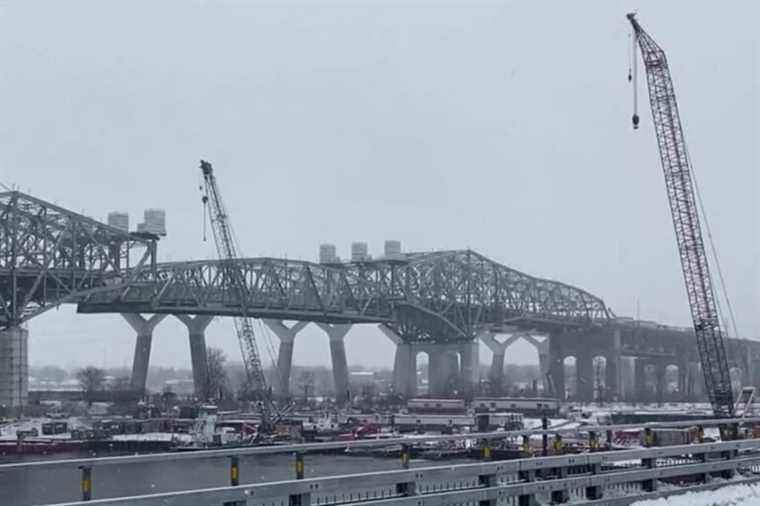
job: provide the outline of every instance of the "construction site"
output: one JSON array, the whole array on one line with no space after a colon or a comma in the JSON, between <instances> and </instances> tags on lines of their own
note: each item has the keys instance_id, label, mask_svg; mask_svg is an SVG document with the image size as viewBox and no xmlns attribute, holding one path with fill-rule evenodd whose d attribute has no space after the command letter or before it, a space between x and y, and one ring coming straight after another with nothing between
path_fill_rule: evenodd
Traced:
<instances>
[{"instance_id":1,"label":"construction site","mask_svg":"<svg viewBox=\"0 0 760 506\"><path fill-rule=\"evenodd\" d=\"M736 309L719 255L721 231L710 228L712 210L696 177L682 119L690 116L691 101L680 111L676 93L687 84L672 78L668 33L649 34L637 13L626 14L632 108L629 134L656 153L661 168L643 167L639 177L660 181L669 212L658 217L674 230L668 240L648 247L678 252L668 269L679 274L679 307L689 311L690 325L655 321L636 316L618 315L601 295L576 285L509 266L464 242L462 249L407 250L408 239L385 239L382 252L373 252L366 241L353 241L344 260L335 242L314 243L314 260L262 255L252 257L242 250L255 221L227 196L236 186L225 181L236 168L201 158L178 188L197 184L195 224L214 253L169 260L162 250L171 237L171 208L144 207L143 221L132 227L128 210L110 211L103 222L4 183L0 201L0 474L9 478L0 492L15 504L117 504L151 505L462 504L534 506L565 503L625 505L736 486L751 494L760 478L760 412L755 406L760 377L760 341L739 331L742 315ZM74 307L79 319L115 316L135 335L128 375L120 383L95 366L80 369L66 381L30 381L30 346L37 322L63 307ZM159 390L148 385L155 330L167 320L178 320L186 331L190 359L188 377L168 379ZM352 329L368 329L394 351L388 374L349 363L346 339ZM313 368L295 378L295 353L318 330L329 344L329 365L318 388ZM207 342L207 328L218 320L233 321L235 357L229 361ZM517 375L513 350L528 346L538 361ZM20 480L50 479L54 485L36 490L13 485ZM190 482L173 472L178 466L196 477ZM234 387L229 381L238 362Z\"/></svg>"}]
</instances>

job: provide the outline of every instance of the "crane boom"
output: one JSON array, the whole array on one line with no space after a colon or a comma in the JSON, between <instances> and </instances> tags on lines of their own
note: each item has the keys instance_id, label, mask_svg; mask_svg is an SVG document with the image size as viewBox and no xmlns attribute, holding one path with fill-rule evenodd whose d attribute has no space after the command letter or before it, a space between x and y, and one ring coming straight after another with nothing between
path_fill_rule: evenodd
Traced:
<instances>
[{"instance_id":1,"label":"crane boom","mask_svg":"<svg viewBox=\"0 0 760 506\"><path fill-rule=\"evenodd\" d=\"M729 367L720 322L719 315L702 234L694 185L689 158L679 114L675 92L664 50L643 29L635 18L635 14L626 15L633 27L635 42L639 47L646 73L651 108L665 181L686 289L688 297L706 389L716 417L729 418L735 414ZM634 128L638 121L634 115Z\"/></svg>"},{"instance_id":2,"label":"crane boom","mask_svg":"<svg viewBox=\"0 0 760 506\"><path fill-rule=\"evenodd\" d=\"M252 320L246 314L246 303L249 299L245 276L237 262L238 254L235 240L227 212L220 194L212 166L209 162L201 160L201 167L204 183L202 200L205 205L210 205L210 221L218 256L222 262L224 275L230 282L243 308L243 316L233 318L245 368L249 391L259 400L263 427L268 427L271 421L273 406L257 345Z\"/></svg>"}]
</instances>

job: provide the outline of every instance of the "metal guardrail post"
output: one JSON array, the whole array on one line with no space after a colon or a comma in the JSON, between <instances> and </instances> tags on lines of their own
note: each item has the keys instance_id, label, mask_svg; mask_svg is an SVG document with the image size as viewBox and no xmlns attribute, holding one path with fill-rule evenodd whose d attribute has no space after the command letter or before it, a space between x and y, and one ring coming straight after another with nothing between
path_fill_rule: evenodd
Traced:
<instances>
[{"instance_id":1,"label":"metal guardrail post","mask_svg":"<svg viewBox=\"0 0 760 506\"><path fill-rule=\"evenodd\" d=\"M548 434L544 433L542 436L542 456L548 456ZM542 421L542 430L548 430L548 418L543 416Z\"/></svg>"},{"instance_id":2,"label":"metal guardrail post","mask_svg":"<svg viewBox=\"0 0 760 506\"><path fill-rule=\"evenodd\" d=\"M81 471L81 479L80 484L82 499L82 501L90 501L92 498L92 467L87 465L79 466L79 468Z\"/></svg>"},{"instance_id":3,"label":"metal guardrail post","mask_svg":"<svg viewBox=\"0 0 760 506\"><path fill-rule=\"evenodd\" d=\"M523 434L522 439L521 449L523 457L527 458L531 457L530 438L528 435L524 435Z\"/></svg>"},{"instance_id":4,"label":"metal guardrail post","mask_svg":"<svg viewBox=\"0 0 760 506\"><path fill-rule=\"evenodd\" d=\"M729 450L722 452L721 457L725 460L732 460L737 454L737 450ZM723 479L729 480L733 478L735 473L733 469L726 469L719 474Z\"/></svg>"},{"instance_id":5,"label":"metal guardrail post","mask_svg":"<svg viewBox=\"0 0 760 506\"><path fill-rule=\"evenodd\" d=\"M645 447L649 448L655 445L655 435L653 432L651 428L648 427L644 429L644 440L643 442Z\"/></svg>"},{"instance_id":6,"label":"metal guardrail post","mask_svg":"<svg viewBox=\"0 0 760 506\"><path fill-rule=\"evenodd\" d=\"M653 492L657 490L657 481L656 477L651 479L645 480L642 483L642 487L643 491L648 492ZM656 467L656 458L648 458L646 459L642 459L642 464L646 469L652 469Z\"/></svg>"},{"instance_id":7,"label":"metal guardrail post","mask_svg":"<svg viewBox=\"0 0 760 506\"><path fill-rule=\"evenodd\" d=\"M485 475L478 475L478 481L479 485L483 487L496 487L498 484L497 474L487 474ZM497 506L498 501L498 498L482 500L478 502L478 506Z\"/></svg>"},{"instance_id":8,"label":"metal guardrail post","mask_svg":"<svg viewBox=\"0 0 760 506\"><path fill-rule=\"evenodd\" d=\"M395 490L396 488L396 492L399 496L406 497L416 495L416 481L409 481L405 482L396 483ZM409 452L408 445L403 445L402 450L402 466L404 459L404 455L406 455L406 464L404 468L407 469L409 468Z\"/></svg>"},{"instance_id":9,"label":"metal guardrail post","mask_svg":"<svg viewBox=\"0 0 760 506\"><path fill-rule=\"evenodd\" d=\"M602 495L602 487L598 486L590 486L586 488L585 493L587 500L594 500L601 499ZM598 436L595 431L589 431L589 452L596 452L600 450L600 445ZM600 463L589 464L590 471L592 475L599 474L601 467Z\"/></svg>"},{"instance_id":10,"label":"metal guardrail post","mask_svg":"<svg viewBox=\"0 0 760 506\"><path fill-rule=\"evenodd\" d=\"M518 472L518 477L520 481L525 482L530 482L535 481L535 470L524 470ZM532 506L534 501L533 500L533 495L531 494L518 495L518 506Z\"/></svg>"},{"instance_id":11,"label":"metal guardrail post","mask_svg":"<svg viewBox=\"0 0 760 506\"><path fill-rule=\"evenodd\" d=\"M706 453L699 453L701 454L696 454L695 457L698 461L703 463L707 462L708 458L708 454ZM702 480L705 484L710 482L712 478L711 474L708 472L709 473L704 473L702 476Z\"/></svg>"},{"instance_id":12,"label":"metal guardrail post","mask_svg":"<svg viewBox=\"0 0 760 506\"><path fill-rule=\"evenodd\" d=\"M410 448L408 444L402 444L401 449L400 457L401 463L401 467L404 469L409 469L410 465Z\"/></svg>"},{"instance_id":13,"label":"metal guardrail post","mask_svg":"<svg viewBox=\"0 0 760 506\"><path fill-rule=\"evenodd\" d=\"M591 452L595 452L599 450L599 440L597 435L595 431L590 431L589 434L589 451Z\"/></svg>"},{"instance_id":14,"label":"metal guardrail post","mask_svg":"<svg viewBox=\"0 0 760 506\"><path fill-rule=\"evenodd\" d=\"M551 492L551 502L554 504L564 503L568 502L569 498L569 494L567 490L555 490ZM563 467L555 468L555 479L564 479L567 475L567 469Z\"/></svg>"},{"instance_id":15,"label":"metal guardrail post","mask_svg":"<svg viewBox=\"0 0 760 506\"><path fill-rule=\"evenodd\" d=\"M586 487L585 493L586 499L591 500L597 500L602 499L603 492L603 488L598 485ZM591 474L594 475L600 474L601 470L601 463L595 463L589 465Z\"/></svg>"},{"instance_id":16,"label":"metal guardrail post","mask_svg":"<svg viewBox=\"0 0 760 506\"><path fill-rule=\"evenodd\" d=\"M239 469L239 457L236 455L230 457L230 486L239 486L239 476L240 478Z\"/></svg>"},{"instance_id":17,"label":"metal guardrail post","mask_svg":"<svg viewBox=\"0 0 760 506\"><path fill-rule=\"evenodd\" d=\"M416 483L412 481L413 482L404 482L396 484L396 493L401 496L411 496L416 494ZM400 456L401 466L404 469L409 469L410 465L411 449L409 444L402 444Z\"/></svg>"},{"instance_id":18,"label":"metal guardrail post","mask_svg":"<svg viewBox=\"0 0 760 506\"><path fill-rule=\"evenodd\" d=\"M305 475L305 469L304 456L303 452L294 452L295 460L294 465L295 473L295 477L298 481L304 479ZM303 493L301 494L293 494L289 496L289 506L309 506L311 503L311 493Z\"/></svg>"},{"instance_id":19,"label":"metal guardrail post","mask_svg":"<svg viewBox=\"0 0 760 506\"><path fill-rule=\"evenodd\" d=\"M305 470L304 455L302 452L295 452L295 462L294 466L295 468L295 477L299 480L304 479L305 474Z\"/></svg>"},{"instance_id":20,"label":"metal guardrail post","mask_svg":"<svg viewBox=\"0 0 760 506\"><path fill-rule=\"evenodd\" d=\"M564 443L560 434L556 432L552 445L552 451L554 455L560 455L564 454ZM568 501L568 490L556 490L551 492L551 499L552 503L564 503ZM567 475L567 469L564 467L558 467L553 470L556 479L564 479Z\"/></svg>"},{"instance_id":21,"label":"metal guardrail post","mask_svg":"<svg viewBox=\"0 0 760 506\"><path fill-rule=\"evenodd\" d=\"M483 445L481 455L483 460L492 460L492 450L490 446L490 444L488 440L483 440Z\"/></svg>"}]
</instances>

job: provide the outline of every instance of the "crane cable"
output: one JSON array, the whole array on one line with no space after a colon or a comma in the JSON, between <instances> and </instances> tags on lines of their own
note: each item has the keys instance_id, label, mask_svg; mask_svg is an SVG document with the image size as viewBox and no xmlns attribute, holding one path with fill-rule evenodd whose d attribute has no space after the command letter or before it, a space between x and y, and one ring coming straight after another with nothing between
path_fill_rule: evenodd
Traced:
<instances>
[{"instance_id":1,"label":"crane cable","mask_svg":"<svg viewBox=\"0 0 760 506\"><path fill-rule=\"evenodd\" d=\"M705 209L697 177L689 151L688 146L684 142L685 153L690 162L693 183L697 197L699 208L708 238L711 253L715 263L720 283L720 288L726 303L733 333L735 338L739 338L738 328L736 323L735 314L731 303L724 276L711 230L708 218ZM726 332L730 329L726 324Z\"/></svg>"},{"instance_id":2,"label":"crane cable","mask_svg":"<svg viewBox=\"0 0 760 506\"><path fill-rule=\"evenodd\" d=\"M633 91L633 110L632 121L634 129L638 129L639 124L638 105L638 67L636 58L638 43L635 32L628 35L632 42L631 50L629 53L629 60L628 81L632 83Z\"/></svg>"},{"instance_id":3,"label":"crane cable","mask_svg":"<svg viewBox=\"0 0 760 506\"><path fill-rule=\"evenodd\" d=\"M277 367L276 355L271 334L260 319L253 319L257 324L258 330L257 334L261 337L263 335L266 352L268 353L273 369L279 374ZM230 230L235 249L238 257L242 257L241 253L240 242L234 229Z\"/></svg>"}]
</instances>

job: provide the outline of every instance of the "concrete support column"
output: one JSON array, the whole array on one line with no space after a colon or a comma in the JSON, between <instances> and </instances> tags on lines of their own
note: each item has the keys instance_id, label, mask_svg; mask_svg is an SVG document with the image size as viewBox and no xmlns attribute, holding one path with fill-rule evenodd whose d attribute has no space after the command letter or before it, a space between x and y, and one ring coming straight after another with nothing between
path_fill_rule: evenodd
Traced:
<instances>
[{"instance_id":1,"label":"concrete support column","mask_svg":"<svg viewBox=\"0 0 760 506\"><path fill-rule=\"evenodd\" d=\"M646 377L645 371L646 363L645 359L640 358L636 358L635 361L634 384L634 390L635 394L634 399L635 402L643 402L647 396L646 393Z\"/></svg>"},{"instance_id":2,"label":"concrete support column","mask_svg":"<svg viewBox=\"0 0 760 506\"><path fill-rule=\"evenodd\" d=\"M478 336L490 350L493 354L492 361L489 373L489 381L491 385L493 393L502 394L505 387L504 382L504 369L506 349L520 337L519 335L512 335L502 342L495 339L495 333L490 331L481 331Z\"/></svg>"},{"instance_id":3,"label":"concrete support column","mask_svg":"<svg viewBox=\"0 0 760 506\"><path fill-rule=\"evenodd\" d=\"M445 352L446 383L446 391L449 392L459 386L461 377L460 370L460 362L458 354L456 351L450 349Z\"/></svg>"},{"instance_id":4,"label":"concrete support column","mask_svg":"<svg viewBox=\"0 0 760 506\"><path fill-rule=\"evenodd\" d=\"M429 357L428 372L428 394L435 395L440 395L445 392L447 379L446 362L446 358L445 353L441 346L435 345L431 345L428 352Z\"/></svg>"},{"instance_id":5,"label":"concrete support column","mask_svg":"<svg viewBox=\"0 0 760 506\"><path fill-rule=\"evenodd\" d=\"M621 389L622 383L621 379L622 375L622 338L620 330L615 330L612 336L612 341L613 349L605 356L605 378L606 396L607 400L617 401L622 398L622 393Z\"/></svg>"},{"instance_id":6,"label":"concrete support column","mask_svg":"<svg viewBox=\"0 0 760 506\"><path fill-rule=\"evenodd\" d=\"M666 376L666 371L667 365L662 362L658 362L655 366L655 387L656 399L658 403L661 403L664 399Z\"/></svg>"},{"instance_id":7,"label":"concrete support column","mask_svg":"<svg viewBox=\"0 0 760 506\"><path fill-rule=\"evenodd\" d=\"M393 381L394 390L399 394L407 398L415 397L416 393L417 379L416 368L416 356L412 345L404 342L402 338L392 329L384 324L379 324L378 329L396 345L396 349L394 358Z\"/></svg>"},{"instance_id":8,"label":"concrete support column","mask_svg":"<svg viewBox=\"0 0 760 506\"><path fill-rule=\"evenodd\" d=\"M524 334L516 337L522 337L527 341L534 345L538 353L540 379L545 395L551 390L547 377L549 372L550 355L549 350L549 340L548 338L541 341L529 334Z\"/></svg>"},{"instance_id":9,"label":"concrete support column","mask_svg":"<svg viewBox=\"0 0 760 506\"><path fill-rule=\"evenodd\" d=\"M544 393L551 391L548 382L549 365L550 361L549 356L549 347L548 338L543 341L539 342L537 346L539 361L539 369L541 377L541 384L542 384Z\"/></svg>"},{"instance_id":10,"label":"concrete support column","mask_svg":"<svg viewBox=\"0 0 760 506\"><path fill-rule=\"evenodd\" d=\"M493 393L502 393L504 389L504 377L505 355L503 350L499 353L493 353L492 361L489 372L489 380Z\"/></svg>"},{"instance_id":11,"label":"concrete support column","mask_svg":"<svg viewBox=\"0 0 760 506\"><path fill-rule=\"evenodd\" d=\"M290 398L290 380L295 336L310 322L302 321L297 322L291 327L287 327L282 320L264 319L263 321L267 326L278 338L280 342L278 350L277 370L275 376L274 395L280 398Z\"/></svg>"},{"instance_id":12,"label":"concrete support column","mask_svg":"<svg viewBox=\"0 0 760 506\"><path fill-rule=\"evenodd\" d=\"M590 353L583 354L579 353L576 357L577 389L577 393L578 399L587 402L594 401L594 377L593 358Z\"/></svg>"},{"instance_id":13,"label":"concrete support column","mask_svg":"<svg viewBox=\"0 0 760 506\"><path fill-rule=\"evenodd\" d=\"M477 340L463 345L463 350L461 354L461 373L464 393L467 398L471 398L474 394L480 380L479 371L479 342Z\"/></svg>"},{"instance_id":14,"label":"concrete support column","mask_svg":"<svg viewBox=\"0 0 760 506\"><path fill-rule=\"evenodd\" d=\"M605 385L606 389L605 396L605 401L617 401L620 397L620 384L619 380L620 376L620 357L608 356L605 363Z\"/></svg>"},{"instance_id":15,"label":"concrete support column","mask_svg":"<svg viewBox=\"0 0 760 506\"><path fill-rule=\"evenodd\" d=\"M122 313L122 316L135 331L137 333L133 363L132 373L130 383L132 389L141 392L145 392L152 344L152 335L155 328L167 315L163 314L156 314L146 319L142 315L135 313Z\"/></svg>"},{"instance_id":16,"label":"concrete support column","mask_svg":"<svg viewBox=\"0 0 760 506\"><path fill-rule=\"evenodd\" d=\"M682 402L687 400L686 394L688 378L688 365L684 363L680 363L678 366L678 400Z\"/></svg>"},{"instance_id":17,"label":"concrete support column","mask_svg":"<svg viewBox=\"0 0 760 506\"><path fill-rule=\"evenodd\" d=\"M697 399L701 400L707 398L705 379L702 368L701 362L696 362L694 370L694 392L697 397Z\"/></svg>"},{"instance_id":18,"label":"concrete support column","mask_svg":"<svg viewBox=\"0 0 760 506\"><path fill-rule=\"evenodd\" d=\"M350 400L347 359L345 350L344 339L346 335L351 328L351 324L336 324L318 323L318 325L329 337L335 392L336 403L341 406Z\"/></svg>"},{"instance_id":19,"label":"concrete support column","mask_svg":"<svg viewBox=\"0 0 760 506\"><path fill-rule=\"evenodd\" d=\"M0 405L6 408L8 412L0 414L0 416L14 414L27 404L28 396L28 330L17 325L4 330L0 331Z\"/></svg>"},{"instance_id":20,"label":"concrete support column","mask_svg":"<svg viewBox=\"0 0 760 506\"><path fill-rule=\"evenodd\" d=\"M208 368L205 335L205 331L207 327L214 318L210 315L198 315L193 318L193 316L177 314L176 317L185 324L188 330L195 395L202 399L207 396Z\"/></svg>"},{"instance_id":21,"label":"concrete support column","mask_svg":"<svg viewBox=\"0 0 760 506\"><path fill-rule=\"evenodd\" d=\"M566 390L564 364L564 356L560 348L557 336L550 335L548 339L549 354L548 355L549 367L548 369L554 395L561 401L566 400Z\"/></svg>"}]
</instances>

